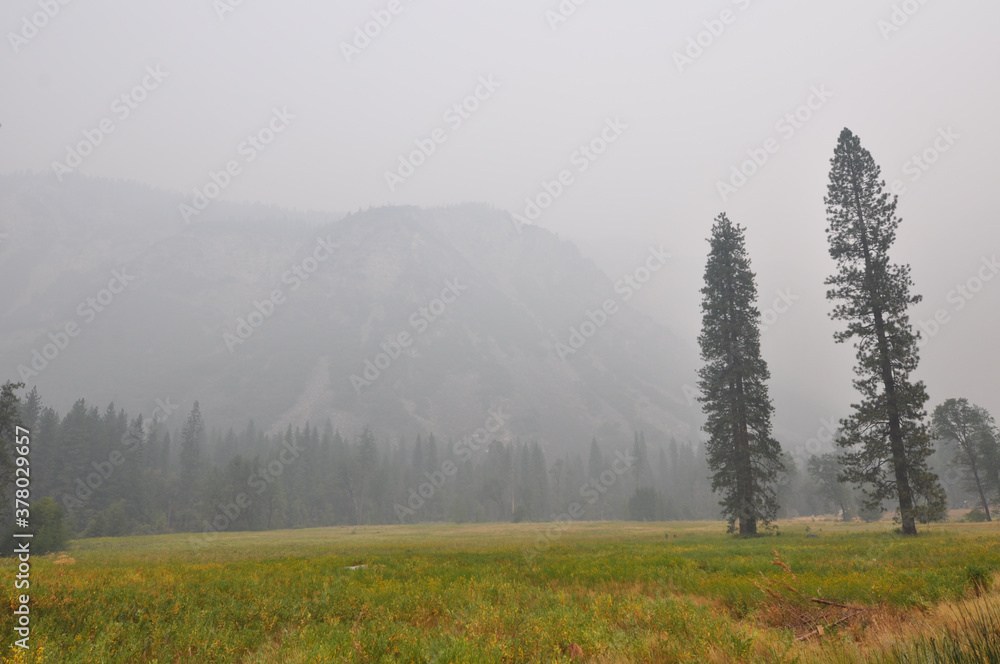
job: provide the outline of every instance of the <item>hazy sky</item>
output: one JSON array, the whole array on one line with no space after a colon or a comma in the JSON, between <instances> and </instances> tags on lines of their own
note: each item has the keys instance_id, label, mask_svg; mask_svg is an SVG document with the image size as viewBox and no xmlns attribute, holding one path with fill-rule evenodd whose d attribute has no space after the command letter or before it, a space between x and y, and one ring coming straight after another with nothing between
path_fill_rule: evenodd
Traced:
<instances>
[{"instance_id":1,"label":"hazy sky","mask_svg":"<svg viewBox=\"0 0 1000 664\"><path fill-rule=\"evenodd\" d=\"M922 370L934 402L963 394L1000 414L999 274L967 297L958 292L1000 248L993 197L998 149L999 4L985 0L850 0L832 1L751 0L678 3L626 0L462 2L455 0L401 0L322 4L290 0L180 0L157 4L103 0L9 0L0 10L5 42L0 49L0 171L51 170L81 141L99 142L76 169L88 175L132 179L193 195L231 162L234 173L220 198L340 212L375 205L483 201L519 213L565 170L565 183L537 222L571 239L613 275L634 269L651 244L665 245L675 259L637 299L638 305L694 342L699 323L698 292L712 218L723 210L745 226L765 310L783 293L792 303L765 332L764 351L776 381L828 402L838 416L851 398L852 349L833 345L822 281L834 266L826 253L824 205L828 165L840 129L850 126L881 165L886 179L904 185L896 260L912 263L917 290L927 298L913 313L918 322L943 311L948 321L924 346ZM768 160L724 201L717 185L754 154ZM419 147L432 152L410 173L398 161ZM909 161L926 152L933 165ZM389 187L386 171L402 176ZM579 150L594 141L590 158Z\"/></svg>"}]
</instances>

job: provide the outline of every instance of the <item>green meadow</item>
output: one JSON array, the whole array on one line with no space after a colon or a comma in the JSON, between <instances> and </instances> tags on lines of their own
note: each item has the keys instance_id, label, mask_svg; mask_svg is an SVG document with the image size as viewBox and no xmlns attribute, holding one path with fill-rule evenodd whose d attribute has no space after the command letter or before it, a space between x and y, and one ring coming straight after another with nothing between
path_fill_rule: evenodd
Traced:
<instances>
[{"instance_id":1,"label":"green meadow","mask_svg":"<svg viewBox=\"0 0 1000 664\"><path fill-rule=\"evenodd\" d=\"M744 540L724 534L724 523L697 523L446 524L354 527L222 534L208 544L193 544L190 534L73 541L68 553L31 560L31 649L14 648L11 610L0 616L0 633L6 635L2 662L359 662L595 662L852 662L993 661L999 636L1000 529L996 524L947 523L924 526L916 539L894 534L892 523L842 523L830 519L779 522L780 534ZM14 560L3 559L5 601L13 607Z\"/></svg>"}]
</instances>

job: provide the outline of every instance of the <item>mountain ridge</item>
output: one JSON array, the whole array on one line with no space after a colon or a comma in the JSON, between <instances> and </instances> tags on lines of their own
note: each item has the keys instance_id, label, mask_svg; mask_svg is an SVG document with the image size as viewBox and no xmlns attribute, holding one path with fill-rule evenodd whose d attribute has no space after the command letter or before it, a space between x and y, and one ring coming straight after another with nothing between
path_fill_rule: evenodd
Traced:
<instances>
[{"instance_id":1,"label":"mountain ridge","mask_svg":"<svg viewBox=\"0 0 1000 664\"><path fill-rule=\"evenodd\" d=\"M506 408L511 417L500 437L534 437L549 445L583 449L592 436L625 440L642 428L653 443L671 437L694 439L696 414L685 401L682 386L692 381L694 352L668 330L630 308L607 276L572 244L539 227L517 227L507 213L476 203L423 210L412 206L374 208L324 222L289 211L254 216L246 207L219 204L213 219L157 229L142 223L183 197L97 180L95 195L79 183L61 193L47 210L30 205L38 179L0 177L0 191L18 240L0 248L5 263L14 249L32 251L48 279L30 278L26 296L0 299L5 312L0 351L6 372L14 378L45 340L75 316L75 303L100 291L110 271L124 267L133 280L90 324L78 321L82 331L43 370L25 381L37 385L50 402L63 403L81 396L109 400L140 412L157 398L198 401L218 426L240 426L251 418L270 428L329 420L348 432L370 424L378 435L393 438L429 431L458 439L480 427L490 407ZM407 332L413 337L371 384L358 391L351 380ZM419 331L410 322L455 279L466 287ZM555 351L610 301L615 311L570 355ZM256 311L250 335L238 343L225 342ZM63 259L76 250L84 256L74 263ZM284 277L297 266L305 279ZM129 261L124 255L146 240ZM128 189L115 197L103 190Z\"/></svg>"}]
</instances>

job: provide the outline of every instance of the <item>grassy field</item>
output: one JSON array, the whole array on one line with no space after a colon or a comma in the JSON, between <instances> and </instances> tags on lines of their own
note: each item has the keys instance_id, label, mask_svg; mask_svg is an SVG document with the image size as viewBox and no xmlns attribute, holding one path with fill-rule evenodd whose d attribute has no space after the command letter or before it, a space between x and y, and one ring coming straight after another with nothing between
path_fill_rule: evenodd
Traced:
<instances>
[{"instance_id":1,"label":"grassy field","mask_svg":"<svg viewBox=\"0 0 1000 664\"><path fill-rule=\"evenodd\" d=\"M546 524L380 526L223 534L206 546L194 546L188 534L75 541L67 555L32 560L32 650L15 649L10 609L0 615L0 631L5 637L2 662L595 662L687 662L936 661L930 649L953 646L958 653L1000 639L997 574L1000 570L1000 528L995 524L939 524L924 528L917 540L894 535L890 522L868 525L819 520L780 523L781 535L741 541L725 534L721 523L573 523L555 529ZM2 561L4 600L13 607L14 562ZM966 661L988 661L982 651Z\"/></svg>"}]
</instances>

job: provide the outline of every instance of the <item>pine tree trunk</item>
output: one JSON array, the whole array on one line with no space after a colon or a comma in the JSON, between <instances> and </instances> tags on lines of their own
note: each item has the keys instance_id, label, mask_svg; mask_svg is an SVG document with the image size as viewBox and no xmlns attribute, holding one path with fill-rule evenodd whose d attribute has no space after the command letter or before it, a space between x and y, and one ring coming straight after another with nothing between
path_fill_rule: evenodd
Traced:
<instances>
[{"instance_id":1,"label":"pine tree trunk","mask_svg":"<svg viewBox=\"0 0 1000 664\"><path fill-rule=\"evenodd\" d=\"M741 535L748 536L757 535L757 522L753 508L753 472L751 460L745 403L745 396L742 378L738 378L736 382L737 408L736 441L738 460L738 489L741 506L739 522Z\"/></svg>"},{"instance_id":2,"label":"pine tree trunk","mask_svg":"<svg viewBox=\"0 0 1000 664\"><path fill-rule=\"evenodd\" d=\"M979 479L977 474L976 479L977 486L979 493L980 497L986 517L986 521L991 522L992 520L989 504L987 500Z\"/></svg>"},{"instance_id":3,"label":"pine tree trunk","mask_svg":"<svg viewBox=\"0 0 1000 664\"><path fill-rule=\"evenodd\" d=\"M993 475L992 484L996 491L1000 492L1000 469L992 469L992 477ZM987 472L991 472L988 469Z\"/></svg>"},{"instance_id":4,"label":"pine tree trunk","mask_svg":"<svg viewBox=\"0 0 1000 664\"><path fill-rule=\"evenodd\" d=\"M992 522L992 519L988 501L985 495L979 475L977 465L974 458L970 452L970 465L983 508L988 522Z\"/></svg>"},{"instance_id":5,"label":"pine tree trunk","mask_svg":"<svg viewBox=\"0 0 1000 664\"><path fill-rule=\"evenodd\" d=\"M914 513L914 504L909 480L905 447L902 434L894 380L881 310L875 306L875 325L878 337L879 350L881 357L882 375L889 412L889 433L893 464L902 523L902 535L917 535Z\"/></svg>"}]
</instances>

